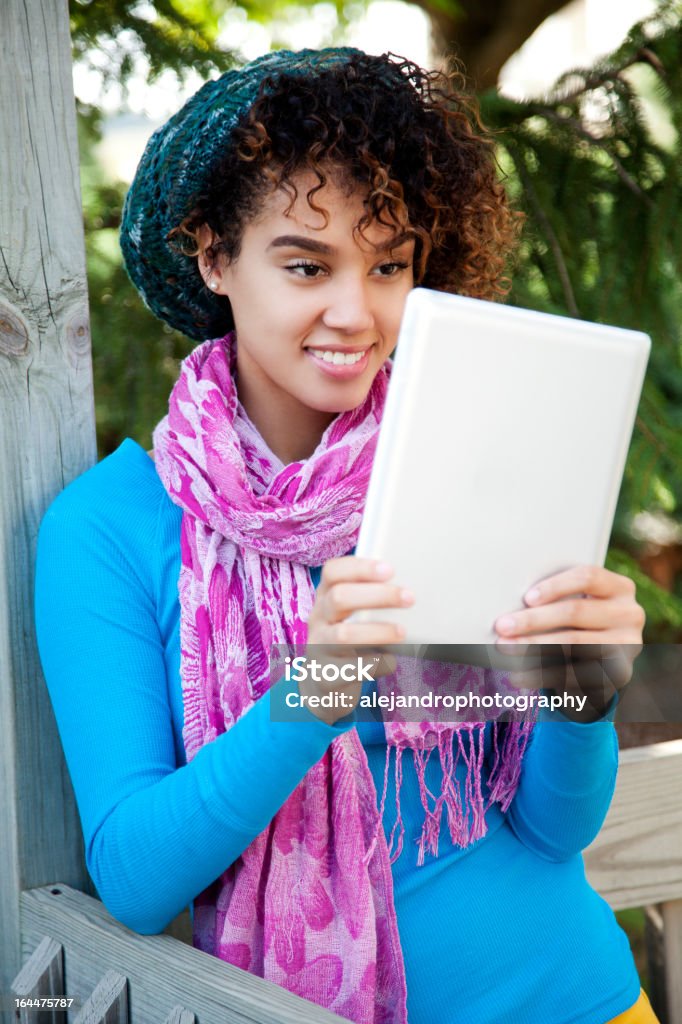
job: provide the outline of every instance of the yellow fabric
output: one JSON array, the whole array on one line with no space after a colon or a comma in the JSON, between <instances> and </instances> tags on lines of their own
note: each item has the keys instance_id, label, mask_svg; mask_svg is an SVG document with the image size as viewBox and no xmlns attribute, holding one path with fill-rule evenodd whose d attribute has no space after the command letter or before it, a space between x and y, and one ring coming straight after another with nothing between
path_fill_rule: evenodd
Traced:
<instances>
[{"instance_id":1,"label":"yellow fabric","mask_svg":"<svg viewBox=\"0 0 682 1024\"><path fill-rule=\"evenodd\" d=\"M652 1010L650 1002L644 990L641 990L640 995L636 1003L623 1013L614 1018L605 1024L660 1024L659 1020Z\"/></svg>"}]
</instances>

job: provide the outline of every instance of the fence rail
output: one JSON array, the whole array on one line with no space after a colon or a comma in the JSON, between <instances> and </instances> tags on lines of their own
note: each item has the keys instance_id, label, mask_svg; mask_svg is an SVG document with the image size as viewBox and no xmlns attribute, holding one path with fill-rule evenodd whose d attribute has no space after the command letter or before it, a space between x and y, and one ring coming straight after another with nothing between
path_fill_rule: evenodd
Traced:
<instances>
[{"instance_id":1,"label":"fence rail","mask_svg":"<svg viewBox=\"0 0 682 1024\"><path fill-rule=\"evenodd\" d=\"M607 900L614 910L682 899L682 739L621 750L616 790L608 815L596 839L584 853L587 876L591 884ZM674 1024L682 1024L682 1011Z\"/></svg>"},{"instance_id":2,"label":"fence rail","mask_svg":"<svg viewBox=\"0 0 682 1024\"><path fill-rule=\"evenodd\" d=\"M66 992L57 992L74 999L73 1009L82 1014L99 985L99 1016L69 1016L69 1021L79 1024L168 1024L169 1016L182 1008L204 1024L341 1024L343 1019L273 984L205 954L168 935L140 936L113 920L100 901L62 884L22 892L20 903L23 956L31 961L47 938L62 947ZM109 970L127 980L127 1007L123 1015L102 1017L104 988L121 1002L120 991L111 978L104 987L103 980ZM31 1015L29 1024L44 1024ZM15 991L28 963L13 985ZM35 965L32 972L37 978L41 973ZM64 1015L54 1019L64 1024Z\"/></svg>"},{"instance_id":3,"label":"fence rail","mask_svg":"<svg viewBox=\"0 0 682 1024\"><path fill-rule=\"evenodd\" d=\"M12 986L16 996L63 994L75 1000L67 1019L75 1024L277 1024L339 1024L343 1019L276 986L194 949L170 935L138 936L114 920L99 901L63 884L24 891L20 903L22 951L27 962ZM652 959L652 995L662 1024L682 1024L682 800L682 740L622 751L616 793L602 831L584 855L589 880L615 910L647 904L647 926L657 953ZM19 1019L36 1024L64 1024L64 1015L36 1018L34 1011Z\"/></svg>"}]
</instances>

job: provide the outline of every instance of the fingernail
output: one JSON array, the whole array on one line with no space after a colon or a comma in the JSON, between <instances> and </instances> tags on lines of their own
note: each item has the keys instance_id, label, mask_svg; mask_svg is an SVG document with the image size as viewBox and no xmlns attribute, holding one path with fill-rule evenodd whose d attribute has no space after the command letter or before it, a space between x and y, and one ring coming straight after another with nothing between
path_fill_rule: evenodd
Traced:
<instances>
[{"instance_id":1,"label":"fingernail","mask_svg":"<svg viewBox=\"0 0 682 1024\"><path fill-rule=\"evenodd\" d=\"M391 565L385 562L378 562L375 567L375 571L377 575L383 578L387 578L391 576L394 570Z\"/></svg>"},{"instance_id":2,"label":"fingernail","mask_svg":"<svg viewBox=\"0 0 682 1024\"><path fill-rule=\"evenodd\" d=\"M531 604L539 600L540 596L540 590L536 587L531 589L526 593L525 598L525 603Z\"/></svg>"},{"instance_id":3,"label":"fingernail","mask_svg":"<svg viewBox=\"0 0 682 1024\"><path fill-rule=\"evenodd\" d=\"M401 589L400 594L400 598L403 604L410 604L414 602L415 598L413 592L408 589Z\"/></svg>"},{"instance_id":4,"label":"fingernail","mask_svg":"<svg viewBox=\"0 0 682 1024\"><path fill-rule=\"evenodd\" d=\"M514 618L510 616L505 616L497 620L496 627L498 631L507 632L513 632L516 626L516 622Z\"/></svg>"}]
</instances>

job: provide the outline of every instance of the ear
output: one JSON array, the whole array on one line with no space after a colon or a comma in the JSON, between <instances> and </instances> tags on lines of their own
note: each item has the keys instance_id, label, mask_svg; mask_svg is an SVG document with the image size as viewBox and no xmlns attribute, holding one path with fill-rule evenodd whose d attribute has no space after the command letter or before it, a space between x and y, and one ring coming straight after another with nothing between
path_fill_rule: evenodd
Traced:
<instances>
[{"instance_id":1,"label":"ear","mask_svg":"<svg viewBox=\"0 0 682 1024\"><path fill-rule=\"evenodd\" d=\"M197 228L197 237L199 252L197 257L198 267L204 282L209 289L217 294L223 294L223 278L222 267L220 259L211 260L205 251L217 241L219 237L205 224Z\"/></svg>"}]
</instances>

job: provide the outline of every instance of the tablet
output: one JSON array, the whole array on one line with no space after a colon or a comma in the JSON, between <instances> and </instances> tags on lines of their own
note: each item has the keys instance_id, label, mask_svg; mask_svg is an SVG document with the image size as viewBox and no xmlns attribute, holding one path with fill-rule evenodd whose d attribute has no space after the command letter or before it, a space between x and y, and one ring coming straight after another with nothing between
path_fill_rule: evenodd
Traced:
<instances>
[{"instance_id":1,"label":"tablet","mask_svg":"<svg viewBox=\"0 0 682 1024\"><path fill-rule=\"evenodd\" d=\"M495 645L494 622L501 614L522 608L524 592L543 578L580 563L603 566L651 343L646 334L419 288L411 292L406 303L358 541L356 555L388 561L395 569L394 581L414 591L415 603L409 608L356 612L354 620L400 622L407 628L405 643Z\"/></svg>"}]
</instances>

